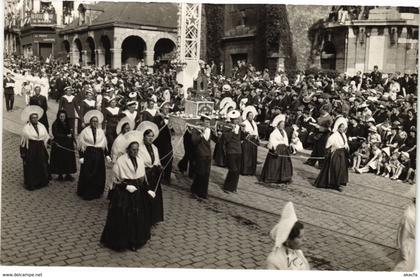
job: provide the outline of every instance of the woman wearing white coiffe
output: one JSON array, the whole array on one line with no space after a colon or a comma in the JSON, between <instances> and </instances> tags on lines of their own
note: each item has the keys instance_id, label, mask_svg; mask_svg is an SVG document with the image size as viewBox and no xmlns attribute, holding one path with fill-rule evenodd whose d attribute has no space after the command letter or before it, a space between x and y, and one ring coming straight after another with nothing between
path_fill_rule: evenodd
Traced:
<instances>
[{"instance_id":1,"label":"woman wearing white coiffe","mask_svg":"<svg viewBox=\"0 0 420 277\"><path fill-rule=\"evenodd\" d=\"M247 106L242 113L243 124L246 137L242 143L242 151L241 174L244 175L255 175L257 162L258 145L259 141L257 124L255 123L254 119L258 114L256 108L252 106Z\"/></svg>"},{"instance_id":2,"label":"woman wearing white coiffe","mask_svg":"<svg viewBox=\"0 0 420 277\"><path fill-rule=\"evenodd\" d=\"M272 252L269 255L267 259L267 269L280 270L310 270L310 266L303 253L300 249L304 239L304 227L302 223L298 221L292 202L288 202L283 209L279 223L270 231L270 236L275 242Z\"/></svg>"},{"instance_id":3,"label":"woman wearing white coiffe","mask_svg":"<svg viewBox=\"0 0 420 277\"><path fill-rule=\"evenodd\" d=\"M156 124L149 121L143 121L136 129L140 131L142 142L139 147L139 156L143 159L145 167L146 175L146 181L149 190L153 191L155 195L151 200L151 225L155 225L155 224L164 220L163 203L162 189L160 184L163 170L161 165L160 160L158 149L152 142L157 138L159 134L159 130Z\"/></svg>"},{"instance_id":4,"label":"woman wearing white coiffe","mask_svg":"<svg viewBox=\"0 0 420 277\"><path fill-rule=\"evenodd\" d=\"M134 129L134 122L128 118L126 117L120 120L116 128L117 137L114 141L111 150L111 157L113 162L115 163L118 158L126 152L125 145L126 147L126 139L125 134Z\"/></svg>"},{"instance_id":5,"label":"woman wearing white coiffe","mask_svg":"<svg viewBox=\"0 0 420 277\"><path fill-rule=\"evenodd\" d=\"M325 147L328 151L324 164L314 184L317 188L329 188L341 191L340 186L345 186L348 181L348 160L347 156L349 148L347 137L345 133L347 129L347 119L343 117L339 117L334 124L333 132L328 139Z\"/></svg>"},{"instance_id":6,"label":"woman wearing white coiffe","mask_svg":"<svg viewBox=\"0 0 420 277\"><path fill-rule=\"evenodd\" d=\"M114 188L111 196L106 223L101 238L101 243L107 247L116 250L123 250L128 249L135 251L146 243L150 238L150 218L151 214L150 209L150 198L145 180L145 168L143 160L138 154L139 146L141 143L141 135L139 131L132 131L125 134L125 144L124 146L126 153L119 157L113 167L114 179Z\"/></svg>"},{"instance_id":7,"label":"woman wearing white coiffe","mask_svg":"<svg viewBox=\"0 0 420 277\"><path fill-rule=\"evenodd\" d=\"M273 120L271 125L275 128L270 135L269 142L267 146L269 150L261 174L261 181L268 183L288 183L292 181L293 171L293 167L292 162L290 156L289 141L285 129L284 130L285 124L286 116L282 114L278 114Z\"/></svg>"},{"instance_id":8,"label":"woman wearing white coiffe","mask_svg":"<svg viewBox=\"0 0 420 277\"><path fill-rule=\"evenodd\" d=\"M48 154L46 146L49 139L49 135L46 129L38 120L43 114L43 110L38 106L30 105L24 109L21 115L21 120L26 123L22 131L20 150L20 154L23 161L24 173L24 184L26 189L31 190L37 189L48 185L49 180L48 161Z\"/></svg>"},{"instance_id":9,"label":"woman wearing white coiffe","mask_svg":"<svg viewBox=\"0 0 420 277\"><path fill-rule=\"evenodd\" d=\"M104 192L106 175L105 174L105 154L108 155L107 142L104 131L97 126L103 122L103 116L101 112L97 110L93 110L86 113L84 117L84 123L89 125L79 134L78 143L80 161L81 165L78 185L77 189L77 193L83 200L90 200L100 198ZM111 158L107 155L106 158L111 163Z\"/></svg>"},{"instance_id":10,"label":"woman wearing white coiffe","mask_svg":"<svg viewBox=\"0 0 420 277\"><path fill-rule=\"evenodd\" d=\"M393 271L400 271L407 272L414 271L415 267L415 250L416 244L415 235L416 231L415 227L416 223L416 185L413 185L410 189L407 196L412 199L411 203L409 205L405 210L398 229L397 238L397 245L400 251L397 263Z\"/></svg>"}]
</instances>

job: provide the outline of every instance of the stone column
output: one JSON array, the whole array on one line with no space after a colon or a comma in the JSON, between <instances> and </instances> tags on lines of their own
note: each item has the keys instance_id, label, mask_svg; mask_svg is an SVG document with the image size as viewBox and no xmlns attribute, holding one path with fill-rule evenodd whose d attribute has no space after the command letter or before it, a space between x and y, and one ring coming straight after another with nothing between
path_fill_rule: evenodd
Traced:
<instances>
[{"instance_id":1,"label":"stone column","mask_svg":"<svg viewBox=\"0 0 420 277\"><path fill-rule=\"evenodd\" d=\"M88 62L88 54L87 52L89 51L85 50L80 51L82 52L82 66L86 66Z\"/></svg>"},{"instance_id":2,"label":"stone column","mask_svg":"<svg viewBox=\"0 0 420 277\"><path fill-rule=\"evenodd\" d=\"M96 66L100 66L98 67L105 65L105 51L102 49L97 49L95 50L96 54Z\"/></svg>"},{"instance_id":3,"label":"stone column","mask_svg":"<svg viewBox=\"0 0 420 277\"><path fill-rule=\"evenodd\" d=\"M79 55L80 55L78 50L73 50L71 51L70 52L70 62L73 66L74 65L79 63Z\"/></svg>"},{"instance_id":4,"label":"stone column","mask_svg":"<svg viewBox=\"0 0 420 277\"><path fill-rule=\"evenodd\" d=\"M149 50L144 52L146 57L145 58L145 62L147 66L153 66L154 64L154 57L155 51L153 50Z\"/></svg>"},{"instance_id":5,"label":"stone column","mask_svg":"<svg viewBox=\"0 0 420 277\"><path fill-rule=\"evenodd\" d=\"M151 51L145 51L145 63L149 70L149 72L153 73L154 57L155 51L153 50L149 50Z\"/></svg>"},{"instance_id":6,"label":"stone column","mask_svg":"<svg viewBox=\"0 0 420 277\"><path fill-rule=\"evenodd\" d=\"M396 67L396 71L403 72L405 72L407 45L407 28L403 26L401 33L401 34L397 39L397 48Z\"/></svg>"},{"instance_id":7,"label":"stone column","mask_svg":"<svg viewBox=\"0 0 420 277\"><path fill-rule=\"evenodd\" d=\"M112 48L110 49L111 53L111 67L112 69L121 68L121 59L122 49L120 48Z\"/></svg>"},{"instance_id":8,"label":"stone column","mask_svg":"<svg viewBox=\"0 0 420 277\"><path fill-rule=\"evenodd\" d=\"M357 38L355 34L353 26L348 28L347 41L347 46L346 51L347 49L346 58L346 72L350 75L354 75L356 70L356 60Z\"/></svg>"}]
</instances>

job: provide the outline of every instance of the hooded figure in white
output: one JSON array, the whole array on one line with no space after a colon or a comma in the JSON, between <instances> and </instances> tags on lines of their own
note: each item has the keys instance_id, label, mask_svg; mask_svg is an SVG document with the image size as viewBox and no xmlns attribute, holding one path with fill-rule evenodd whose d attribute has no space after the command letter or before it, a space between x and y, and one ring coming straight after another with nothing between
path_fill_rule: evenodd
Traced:
<instances>
[{"instance_id":1,"label":"hooded figure in white","mask_svg":"<svg viewBox=\"0 0 420 277\"><path fill-rule=\"evenodd\" d=\"M303 253L302 250L294 248L289 247L289 236L294 226L298 221L295 212L294 207L292 202L288 202L283 209L281 217L279 223L272 229L270 233L270 237L275 240L275 244L272 251L269 255L267 259L267 269L286 270L310 270L310 266ZM302 234L303 228L300 231Z\"/></svg>"}]
</instances>

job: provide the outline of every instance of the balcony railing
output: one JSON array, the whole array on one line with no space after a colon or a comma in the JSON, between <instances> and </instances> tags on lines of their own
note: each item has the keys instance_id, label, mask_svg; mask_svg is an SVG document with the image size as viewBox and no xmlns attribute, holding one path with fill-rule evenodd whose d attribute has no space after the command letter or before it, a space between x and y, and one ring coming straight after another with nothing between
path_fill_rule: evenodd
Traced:
<instances>
[{"instance_id":1,"label":"balcony railing","mask_svg":"<svg viewBox=\"0 0 420 277\"><path fill-rule=\"evenodd\" d=\"M48 13L32 13L30 17L30 21L26 23L29 25L54 25L57 23L57 19L56 14Z\"/></svg>"}]
</instances>

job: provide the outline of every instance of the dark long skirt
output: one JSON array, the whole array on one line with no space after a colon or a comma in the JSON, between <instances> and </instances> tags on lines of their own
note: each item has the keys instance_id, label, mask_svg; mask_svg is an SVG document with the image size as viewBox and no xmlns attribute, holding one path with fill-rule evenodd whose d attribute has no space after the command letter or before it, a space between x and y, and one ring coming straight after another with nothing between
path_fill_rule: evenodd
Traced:
<instances>
[{"instance_id":1,"label":"dark long skirt","mask_svg":"<svg viewBox=\"0 0 420 277\"><path fill-rule=\"evenodd\" d=\"M82 199L87 200L91 200L96 199L101 197L104 191L106 175L105 168L104 150L100 148L91 147L87 147L84 153L84 162L81 166L78 184L77 193Z\"/></svg>"},{"instance_id":2,"label":"dark long skirt","mask_svg":"<svg viewBox=\"0 0 420 277\"><path fill-rule=\"evenodd\" d=\"M192 177L194 174L194 164L193 159L194 155L194 151L193 147L191 134L187 131L184 135L183 138L184 154L183 158L179 161L178 166L178 167L181 172L186 172L188 169L189 173L189 177Z\"/></svg>"},{"instance_id":3,"label":"dark long skirt","mask_svg":"<svg viewBox=\"0 0 420 277\"><path fill-rule=\"evenodd\" d=\"M117 136L116 130L116 126L107 126L107 128L105 134L107 141L108 145L108 149L112 149L112 146L114 142L118 135Z\"/></svg>"},{"instance_id":4,"label":"dark long skirt","mask_svg":"<svg viewBox=\"0 0 420 277\"><path fill-rule=\"evenodd\" d=\"M276 151L269 151L266 158L262 171L261 176L261 180L266 183L286 183L292 181L293 171L293 167L292 162L290 156L289 148L285 145L278 145Z\"/></svg>"},{"instance_id":5,"label":"dark long skirt","mask_svg":"<svg viewBox=\"0 0 420 277\"><path fill-rule=\"evenodd\" d=\"M24 179L24 187L29 190L33 190L41 188L47 186L49 182L48 161L48 153L46 149L43 141L39 141L29 140L29 145L28 149L21 147L20 150L23 157Z\"/></svg>"},{"instance_id":6,"label":"dark long skirt","mask_svg":"<svg viewBox=\"0 0 420 277\"><path fill-rule=\"evenodd\" d=\"M348 161L345 149L338 149L333 153L329 153L326 157L324 165L319 174L314 184L315 187L322 188L338 189L342 185L346 185L348 181Z\"/></svg>"},{"instance_id":7,"label":"dark long skirt","mask_svg":"<svg viewBox=\"0 0 420 277\"><path fill-rule=\"evenodd\" d=\"M111 249L118 251L129 249L137 249L143 246L151 238L150 227L150 197L147 192L147 187L138 180L128 180L120 184L115 184L109 205L106 223L100 240L103 245ZM138 191L131 193L124 188L128 185L132 185L136 187Z\"/></svg>"},{"instance_id":8,"label":"dark long skirt","mask_svg":"<svg viewBox=\"0 0 420 277\"><path fill-rule=\"evenodd\" d=\"M246 140L243 141L242 146L242 155L241 170L241 174L244 175L255 175L257 163L257 157L258 145L257 147L258 140L254 138L249 138L250 141Z\"/></svg>"},{"instance_id":9,"label":"dark long skirt","mask_svg":"<svg viewBox=\"0 0 420 277\"><path fill-rule=\"evenodd\" d=\"M220 167L226 167L226 156L224 147L223 136L219 137L215 144L213 155L213 159L214 163L213 164Z\"/></svg>"},{"instance_id":10,"label":"dark long skirt","mask_svg":"<svg viewBox=\"0 0 420 277\"><path fill-rule=\"evenodd\" d=\"M50 160L50 174L72 174L77 172L76 161L76 157L74 152L74 146L72 138L55 138L53 142L51 147ZM61 148L65 147L66 149Z\"/></svg>"},{"instance_id":11,"label":"dark long skirt","mask_svg":"<svg viewBox=\"0 0 420 277\"><path fill-rule=\"evenodd\" d=\"M151 225L155 225L156 223L164 221L164 209L163 204L162 189L160 185L159 185L157 189L155 198L151 198L150 195L150 203ZM146 168L146 174L148 185L148 190L150 190L154 191L157 185L158 185L159 177L162 171L163 170L159 167L155 166L151 168Z\"/></svg>"},{"instance_id":12,"label":"dark long skirt","mask_svg":"<svg viewBox=\"0 0 420 277\"><path fill-rule=\"evenodd\" d=\"M311 157L325 157L327 152L326 151L325 147L328 139L330 135L329 133L321 133L323 134L318 134L319 138L316 139L313 144L313 149L311 155ZM324 162L324 160L320 159L308 159L307 164L314 165L318 162L320 167L322 167Z\"/></svg>"},{"instance_id":13,"label":"dark long skirt","mask_svg":"<svg viewBox=\"0 0 420 277\"><path fill-rule=\"evenodd\" d=\"M228 171L224 184L223 189L227 191L234 192L236 193L238 184L241 165L241 158L242 154L227 154L227 163Z\"/></svg>"},{"instance_id":14,"label":"dark long skirt","mask_svg":"<svg viewBox=\"0 0 420 277\"><path fill-rule=\"evenodd\" d=\"M207 158L197 159L196 162L196 174L193 182L191 186L191 192L202 198L207 198L208 194L208 189L210 172L211 164L211 158L209 157Z\"/></svg>"},{"instance_id":15,"label":"dark long skirt","mask_svg":"<svg viewBox=\"0 0 420 277\"><path fill-rule=\"evenodd\" d=\"M165 134L164 132L163 134L162 130L158 137L154 142L154 143L158 149L161 165L165 168L162 177L162 183L168 185L170 184L171 174L172 170L173 152L172 154L173 150L170 133L168 130Z\"/></svg>"}]
</instances>

